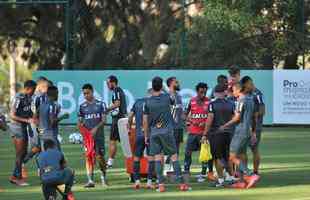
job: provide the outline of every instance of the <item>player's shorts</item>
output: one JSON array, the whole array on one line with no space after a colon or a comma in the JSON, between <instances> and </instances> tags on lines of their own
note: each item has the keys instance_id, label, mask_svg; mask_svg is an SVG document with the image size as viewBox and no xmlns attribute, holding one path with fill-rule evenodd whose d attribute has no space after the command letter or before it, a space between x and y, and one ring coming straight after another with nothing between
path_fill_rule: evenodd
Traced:
<instances>
[{"instance_id":1,"label":"player's shorts","mask_svg":"<svg viewBox=\"0 0 310 200\"><path fill-rule=\"evenodd\" d=\"M195 151L199 151L201 147L201 143L202 135L189 134L187 140L185 150L186 153Z\"/></svg>"},{"instance_id":2,"label":"player's shorts","mask_svg":"<svg viewBox=\"0 0 310 200\"><path fill-rule=\"evenodd\" d=\"M104 128L100 128L102 129L98 130L97 134L96 134L94 139L95 143L95 149L96 155L104 156L105 154L105 143Z\"/></svg>"},{"instance_id":3,"label":"player's shorts","mask_svg":"<svg viewBox=\"0 0 310 200\"><path fill-rule=\"evenodd\" d=\"M144 153L145 149L146 150L146 154L149 155L150 155L149 146L145 144L145 137L143 136L138 136L136 137L135 146L135 151L134 153L135 157L139 157L139 158L143 157Z\"/></svg>"},{"instance_id":4,"label":"player's shorts","mask_svg":"<svg viewBox=\"0 0 310 200\"><path fill-rule=\"evenodd\" d=\"M246 153L247 151L247 149L250 143L251 137L248 135L239 134L235 133L233 138L232 139L230 146L230 152L233 153L239 154Z\"/></svg>"},{"instance_id":5,"label":"player's shorts","mask_svg":"<svg viewBox=\"0 0 310 200\"><path fill-rule=\"evenodd\" d=\"M258 149L261 139L261 136L262 130L257 130L256 133L256 137L257 141L254 145L250 143L249 145L252 151L254 151Z\"/></svg>"},{"instance_id":6,"label":"player's shorts","mask_svg":"<svg viewBox=\"0 0 310 200\"><path fill-rule=\"evenodd\" d=\"M230 137L230 133L222 133L212 134L211 132L209 139L209 143L210 141L212 155L214 159L223 159L221 158L227 159L229 158L230 144L231 141Z\"/></svg>"},{"instance_id":7,"label":"player's shorts","mask_svg":"<svg viewBox=\"0 0 310 200\"><path fill-rule=\"evenodd\" d=\"M12 138L21 139L25 141L28 141L28 129L29 129L28 125L24 124L16 123L10 123L9 126L10 130L10 134Z\"/></svg>"},{"instance_id":8,"label":"player's shorts","mask_svg":"<svg viewBox=\"0 0 310 200\"><path fill-rule=\"evenodd\" d=\"M121 118L113 117L112 117L111 132L110 136L110 140L115 141L120 141L120 139L118 127L118 120Z\"/></svg>"},{"instance_id":9,"label":"player's shorts","mask_svg":"<svg viewBox=\"0 0 310 200\"><path fill-rule=\"evenodd\" d=\"M171 133L167 132L169 133L151 135L150 138L150 156L153 156L158 155L163 153L165 155L173 155L177 153L177 149L175 140L174 136L172 132Z\"/></svg>"}]
</instances>

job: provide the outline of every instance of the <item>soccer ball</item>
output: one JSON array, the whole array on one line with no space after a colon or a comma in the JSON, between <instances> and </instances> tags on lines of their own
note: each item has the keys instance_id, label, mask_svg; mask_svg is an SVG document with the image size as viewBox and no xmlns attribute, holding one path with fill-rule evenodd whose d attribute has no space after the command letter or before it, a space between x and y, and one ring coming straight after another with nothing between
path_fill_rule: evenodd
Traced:
<instances>
[{"instance_id":1,"label":"soccer ball","mask_svg":"<svg viewBox=\"0 0 310 200\"><path fill-rule=\"evenodd\" d=\"M83 138L81 134L79 133L73 133L69 135L69 142L72 144L82 144L83 142Z\"/></svg>"}]
</instances>

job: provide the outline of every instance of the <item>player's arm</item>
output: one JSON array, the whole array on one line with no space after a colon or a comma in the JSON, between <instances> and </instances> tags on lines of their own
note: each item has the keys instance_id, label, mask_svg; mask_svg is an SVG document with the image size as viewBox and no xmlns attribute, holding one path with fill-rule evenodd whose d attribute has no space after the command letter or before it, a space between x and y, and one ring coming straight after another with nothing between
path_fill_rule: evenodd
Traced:
<instances>
[{"instance_id":1,"label":"player's arm","mask_svg":"<svg viewBox=\"0 0 310 200\"><path fill-rule=\"evenodd\" d=\"M56 105L50 105L49 108L49 121L51 122L52 126L53 126L57 125L58 121L57 113L57 109Z\"/></svg>"},{"instance_id":2,"label":"player's arm","mask_svg":"<svg viewBox=\"0 0 310 200\"><path fill-rule=\"evenodd\" d=\"M31 123L34 121L30 118L26 118L20 117L16 115L18 107L20 106L20 100L19 98L15 98L13 101L11 109L10 114L11 119L18 122Z\"/></svg>"},{"instance_id":3,"label":"player's arm","mask_svg":"<svg viewBox=\"0 0 310 200\"><path fill-rule=\"evenodd\" d=\"M114 103L109 107L107 108L107 112L109 112L115 109L120 107L121 103L120 98L120 92L118 91L114 91L114 95L115 99Z\"/></svg>"},{"instance_id":4,"label":"player's arm","mask_svg":"<svg viewBox=\"0 0 310 200\"><path fill-rule=\"evenodd\" d=\"M257 96L256 94L256 100L258 103L259 107L258 112L258 116L264 116L266 111L265 102L264 104L263 96L262 94L258 94Z\"/></svg>"},{"instance_id":5,"label":"player's arm","mask_svg":"<svg viewBox=\"0 0 310 200\"><path fill-rule=\"evenodd\" d=\"M84 117L84 115L82 111L81 106L79 108L78 115L78 119L77 126L78 128L83 125Z\"/></svg>"},{"instance_id":6,"label":"player's arm","mask_svg":"<svg viewBox=\"0 0 310 200\"><path fill-rule=\"evenodd\" d=\"M148 120L149 110L146 104L147 103L144 103L143 108L143 130L146 143L147 143L149 136L149 124Z\"/></svg>"},{"instance_id":7,"label":"player's arm","mask_svg":"<svg viewBox=\"0 0 310 200\"><path fill-rule=\"evenodd\" d=\"M59 122L63 120L68 119L70 117L69 113L66 113L62 114L62 115L58 117L57 122ZM57 113L60 113L61 111L61 107L59 104L58 107Z\"/></svg>"},{"instance_id":8,"label":"player's arm","mask_svg":"<svg viewBox=\"0 0 310 200\"><path fill-rule=\"evenodd\" d=\"M209 103L208 110L208 117L207 121L205 125L205 128L203 134L204 137L207 137L209 132L211 128L212 123L213 125L214 115L213 107L212 102L210 105Z\"/></svg>"},{"instance_id":9,"label":"player's arm","mask_svg":"<svg viewBox=\"0 0 310 200\"><path fill-rule=\"evenodd\" d=\"M184 114L187 126L189 124L190 124L191 119L190 115L191 117L191 101L190 101L187 106L184 112Z\"/></svg>"},{"instance_id":10,"label":"player's arm","mask_svg":"<svg viewBox=\"0 0 310 200\"><path fill-rule=\"evenodd\" d=\"M220 130L224 130L231 126L240 122L241 118L241 113L242 113L244 108L244 104L241 102L239 102L233 117L231 120L222 126L221 125Z\"/></svg>"},{"instance_id":11,"label":"player's arm","mask_svg":"<svg viewBox=\"0 0 310 200\"><path fill-rule=\"evenodd\" d=\"M128 119L128 129L130 129L131 128L133 124L134 113L132 110L129 114Z\"/></svg>"}]
</instances>

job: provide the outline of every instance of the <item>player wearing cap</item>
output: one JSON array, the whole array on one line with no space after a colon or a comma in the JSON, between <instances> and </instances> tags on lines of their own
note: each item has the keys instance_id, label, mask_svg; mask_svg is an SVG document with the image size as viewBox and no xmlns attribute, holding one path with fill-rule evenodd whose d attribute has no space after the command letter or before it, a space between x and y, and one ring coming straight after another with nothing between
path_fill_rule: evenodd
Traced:
<instances>
[{"instance_id":1,"label":"player wearing cap","mask_svg":"<svg viewBox=\"0 0 310 200\"><path fill-rule=\"evenodd\" d=\"M232 175L232 170L229 164L229 155L230 139L231 132L234 131L233 127L228 127L222 131L218 128L225 124L233 118L234 112L234 104L226 99L226 95L225 92L228 86L222 85L217 85L214 90L214 94L215 98L214 100L210 102L208 109L208 118L204 132L203 136L202 141L206 141L208 138L211 145L211 149L213 157L215 160L215 164L218 176L218 182L213 186L220 187L224 187L224 181L227 183L231 183L234 179ZM229 173L225 180L224 179L223 169L226 169L226 172L230 172Z\"/></svg>"},{"instance_id":2,"label":"player wearing cap","mask_svg":"<svg viewBox=\"0 0 310 200\"><path fill-rule=\"evenodd\" d=\"M189 103L186 110L187 119L188 127L188 136L185 149L184 168L185 173L190 174L190 169L192 161L192 153L200 150L201 145L201 141L208 115L208 106L210 101L206 95L208 87L206 83L197 83L196 88L197 96L192 98ZM208 163L202 163L202 169L201 173L198 178L198 182L203 182L207 173L207 167L209 167L208 179L215 180L215 178L213 175L213 161L209 161Z\"/></svg>"}]
</instances>

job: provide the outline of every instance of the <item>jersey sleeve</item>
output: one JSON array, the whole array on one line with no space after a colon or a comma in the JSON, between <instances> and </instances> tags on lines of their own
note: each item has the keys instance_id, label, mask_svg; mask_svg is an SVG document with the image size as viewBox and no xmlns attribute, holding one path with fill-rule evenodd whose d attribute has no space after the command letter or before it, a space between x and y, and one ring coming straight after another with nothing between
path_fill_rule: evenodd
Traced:
<instances>
[{"instance_id":1,"label":"jersey sleeve","mask_svg":"<svg viewBox=\"0 0 310 200\"><path fill-rule=\"evenodd\" d=\"M242 101L238 101L236 108L235 112L236 110L236 113L242 113L244 109L244 102Z\"/></svg>"},{"instance_id":2,"label":"jersey sleeve","mask_svg":"<svg viewBox=\"0 0 310 200\"><path fill-rule=\"evenodd\" d=\"M254 99L257 104L260 105L265 105L264 100L263 94L261 93L257 93L259 94L256 94Z\"/></svg>"},{"instance_id":3,"label":"jersey sleeve","mask_svg":"<svg viewBox=\"0 0 310 200\"><path fill-rule=\"evenodd\" d=\"M135 102L130 111L134 113L136 113L136 104L138 103Z\"/></svg>"},{"instance_id":4,"label":"jersey sleeve","mask_svg":"<svg viewBox=\"0 0 310 200\"><path fill-rule=\"evenodd\" d=\"M148 115L149 115L150 111L148 106L146 101L145 103L144 101L143 106L143 114Z\"/></svg>"},{"instance_id":5,"label":"jersey sleeve","mask_svg":"<svg viewBox=\"0 0 310 200\"><path fill-rule=\"evenodd\" d=\"M84 119L84 114L82 110L82 105L80 105L79 108L77 115L78 115L78 118L80 121Z\"/></svg>"},{"instance_id":6,"label":"jersey sleeve","mask_svg":"<svg viewBox=\"0 0 310 200\"><path fill-rule=\"evenodd\" d=\"M208 113L214 113L213 103L210 103L208 106Z\"/></svg>"},{"instance_id":7,"label":"jersey sleeve","mask_svg":"<svg viewBox=\"0 0 310 200\"><path fill-rule=\"evenodd\" d=\"M21 101L21 99L17 96L15 96L12 101L11 107L11 111L15 113L16 113L17 110L20 105Z\"/></svg>"},{"instance_id":8,"label":"jersey sleeve","mask_svg":"<svg viewBox=\"0 0 310 200\"><path fill-rule=\"evenodd\" d=\"M193 100L190 100L186 107L185 111L187 115L191 110L191 101Z\"/></svg>"}]
</instances>

